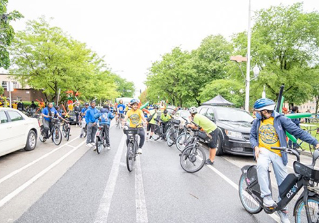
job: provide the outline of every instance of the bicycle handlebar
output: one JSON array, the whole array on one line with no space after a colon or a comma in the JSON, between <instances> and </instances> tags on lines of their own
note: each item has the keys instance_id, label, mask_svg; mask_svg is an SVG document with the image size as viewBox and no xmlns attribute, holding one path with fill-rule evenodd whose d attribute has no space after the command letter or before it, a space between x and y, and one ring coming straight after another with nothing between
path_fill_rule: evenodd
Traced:
<instances>
[{"instance_id":1,"label":"bicycle handlebar","mask_svg":"<svg viewBox=\"0 0 319 223\"><path fill-rule=\"evenodd\" d=\"M298 163L300 160L300 155L299 151L296 150L291 148L285 147L271 147L271 149L283 151L293 155L296 156Z\"/></svg>"}]
</instances>

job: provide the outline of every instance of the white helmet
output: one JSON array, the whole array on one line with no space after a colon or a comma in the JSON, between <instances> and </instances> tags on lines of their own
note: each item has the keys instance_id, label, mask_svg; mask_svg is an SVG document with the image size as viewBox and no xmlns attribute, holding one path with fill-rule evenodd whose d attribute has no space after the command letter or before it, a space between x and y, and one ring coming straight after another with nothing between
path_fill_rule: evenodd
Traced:
<instances>
[{"instance_id":1,"label":"white helmet","mask_svg":"<svg viewBox=\"0 0 319 223\"><path fill-rule=\"evenodd\" d=\"M197 108L195 107L191 107L190 109L189 107L189 111L192 115L193 114L197 113Z\"/></svg>"}]
</instances>

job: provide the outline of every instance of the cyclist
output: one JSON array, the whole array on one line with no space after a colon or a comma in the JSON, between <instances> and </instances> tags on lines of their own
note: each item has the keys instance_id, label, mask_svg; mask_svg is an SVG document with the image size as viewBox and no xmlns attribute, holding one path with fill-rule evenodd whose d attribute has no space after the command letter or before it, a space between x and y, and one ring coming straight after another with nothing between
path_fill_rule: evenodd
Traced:
<instances>
[{"instance_id":1,"label":"cyclist","mask_svg":"<svg viewBox=\"0 0 319 223\"><path fill-rule=\"evenodd\" d=\"M152 117L151 120L147 120L149 121L147 127L147 133L146 140L152 140L152 136L153 136L156 123L157 116L158 106L154 105L153 110L150 110L149 118Z\"/></svg>"},{"instance_id":2,"label":"cyclist","mask_svg":"<svg viewBox=\"0 0 319 223\"><path fill-rule=\"evenodd\" d=\"M123 125L125 124L128 119L129 119L130 123L129 126L130 128L134 128L138 127L138 134L140 137L139 148L137 151L138 154L142 154L142 148L144 144L145 138L145 134L144 129L141 125L143 124L141 123L147 123L143 115L143 112L139 109L138 108L139 100L137 99L132 99L130 102L132 109L128 111L123 121Z\"/></svg>"},{"instance_id":3,"label":"cyclist","mask_svg":"<svg viewBox=\"0 0 319 223\"><path fill-rule=\"evenodd\" d=\"M119 104L117 107L117 112L116 121L117 123L118 119L124 118L124 112L126 108L127 107L123 104L123 100L121 100L120 99Z\"/></svg>"},{"instance_id":4,"label":"cyclist","mask_svg":"<svg viewBox=\"0 0 319 223\"><path fill-rule=\"evenodd\" d=\"M163 138L165 138L165 134L167 130L168 126L167 124L171 119L172 118L168 113L167 109L165 109L163 113L162 113L160 118L163 128Z\"/></svg>"},{"instance_id":5,"label":"cyclist","mask_svg":"<svg viewBox=\"0 0 319 223\"><path fill-rule=\"evenodd\" d=\"M95 135L97 131L97 124L98 120L95 118L95 114L99 112L95 106L96 104L94 100L93 102L92 100L91 105L86 112L85 118L87 125L87 137L86 144L88 147L92 147L95 146L94 139L95 141Z\"/></svg>"},{"instance_id":6,"label":"cyclist","mask_svg":"<svg viewBox=\"0 0 319 223\"><path fill-rule=\"evenodd\" d=\"M299 138L319 148L319 145L317 140L309 134L298 127L287 117L274 111L275 106L275 102L266 98L261 98L256 101L254 105L254 109L256 112L256 118L253 123L250 135L250 141L251 145L254 150L254 154L257 161L257 173L258 181L260 185L261 195L263 198L263 203L264 207L272 207L276 205L272 197L269 187L268 170L269 172L269 164L272 163L273 168L278 186L281 184L287 175L286 164L287 166L288 160L287 153L271 149L271 147L287 147L286 135L286 131L298 138ZM287 208L286 208L278 212L282 223L289 223Z\"/></svg>"},{"instance_id":7,"label":"cyclist","mask_svg":"<svg viewBox=\"0 0 319 223\"><path fill-rule=\"evenodd\" d=\"M206 160L206 164L209 165L213 165L216 153L217 141L218 134L218 130L216 124L210 120L206 117L200 114L197 114L197 108L195 107L191 107L189 110L190 113L194 123L195 123L201 127L212 139L208 144L208 145L210 149L209 155L209 159ZM196 127L193 123L187 125L190 127L194 129L196 129Z\"/></svg>"},{"instance_id":8,"label":"cyclist","mask_svg":"<svg viewBox=\"0 0 319 223\"><path fill-rule=\"evenodd\" d=\"M109 130L111 121L114 117L112 112L109 110L109 106L105 104L104 103L103 107L98 114L96 118L99 118L99 124L100 126L104 126L103 130L105 135L106 145L108 150L112 149L110 147Z\"/></svg>"},{"instance_id":9,"label":"cyclist","mask_svg":"<svg viewBox=\"0 0 319 223\"><path fill-rule=\"evenodd\" d=\"M76 125L80 125L79 121L80 119L80 113L81 111L79 106L79 102L76 102L74 108L73 109L75 113L76 119Z\"/></svg>"},{"instance_id":10,"label":"cyclist","mask_svg":"<svg viewBox=\"0 0 319 223\"><path fill-rule=\"evenodd\" d=\"M82 127L81 131L80 138L82 138L84 133L84 128L86 128L86 125L85 118L82 117L85 117L86 110L88 109L89 105L89 103L85 103L85 107L83 108L82 109L80 115L81 115L82 123ZM85 125L84 123L85 121Z\"/></svg>"},{"instance_id":11,"label":"cyclist","mask_svg":"<svg viewBox=\"0 0 319 223\"><path fill-rule=\"evenodd\" d=\"M43 120L42 118L44 128L45 130L45 134L44 138L48 138L49 134L49 129L50 131L52 127L51 118L57 117L61 118L59 114L55 108L53 106L53 102L49 102L47 106L43 109L42 114Z\"/></svg>"}]
</instances>

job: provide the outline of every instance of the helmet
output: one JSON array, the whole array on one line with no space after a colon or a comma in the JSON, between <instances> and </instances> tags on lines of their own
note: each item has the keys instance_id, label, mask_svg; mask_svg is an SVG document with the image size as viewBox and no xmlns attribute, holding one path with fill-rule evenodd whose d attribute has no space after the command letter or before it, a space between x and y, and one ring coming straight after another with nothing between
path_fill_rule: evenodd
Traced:
<instances>
[{"instance_id":1,"label":"helmet","mask_svg":"<svg viewBox=\"0 0 319 223\"><path fill-rule=\"evenodd\" d=\"M258 99L254 104L254 109L258 111L267 110L274 110L275 106L275 102L270 99L264 98L260 98L262 99Z\"/></svg>"},{"instance_id":2,"label":"helmet","mask_svg":"<svg viewBox=\"0 0 319 223\"><path fill-rule=\"evenodd\" d=\"M135 103L139 104L137 103L141 102L137 99L132 99L130 102L131 106L132 105Z\"/></svg>"},{"instance_id":3,"label":"helmet","mask_svg":"<svg viewBox=\"0 0 319 223\"><path fill-rule=\"evenodd\" d=\"M166 108L164 111L164 114L167 114L168 112Z\"/></svg>"},{"instance_id":4,"label":"helmet","mask_svg":"<svg viewBox=\"0 0 319 223\"><path fill-rule=\"evenodd\" d=\"M154 109L158 109L158 106L156 105L153 106Z\"/></svg>"},{"instance_id":5,"label":"helmet","mask_svg":"<svg viewBox=\"0 0 319 223\"><path fill-rule=\"evenodd\" d=\"M197 113L197 108L195 107L191 107L190 109L189 107L189 111L192 115L193 114Z\"/></svg>"}]
</instances>

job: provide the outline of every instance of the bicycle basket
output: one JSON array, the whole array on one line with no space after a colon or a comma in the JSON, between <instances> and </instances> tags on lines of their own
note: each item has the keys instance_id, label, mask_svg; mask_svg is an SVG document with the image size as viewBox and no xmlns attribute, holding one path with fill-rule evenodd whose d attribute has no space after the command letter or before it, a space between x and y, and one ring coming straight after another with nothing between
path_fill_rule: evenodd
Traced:
<instances>
[{"instance_id":1,"label":"bicycle basket","mask_svg":"<svg viewBox=\"0 0 319 223\"><path fill-rule=\"evenodd\" d=\"M138 130L136 129L126 129L128 130L125 129L123 130L124 134L129 135L134 135L138 133Z\"/></svg>"},{"instance_id":2,"label":"bicycle basket","mask_svg":"<svg viewBox=\"0 0 319 223\"><path fill-rule=\"evenodd\" d=\"M294 161L293 165L295 173L299 174L307 178L314 180L315 182L319 182L319 170L316 170L311 167L305 165L297 161Z\"/></svg>"}]
</instances>

